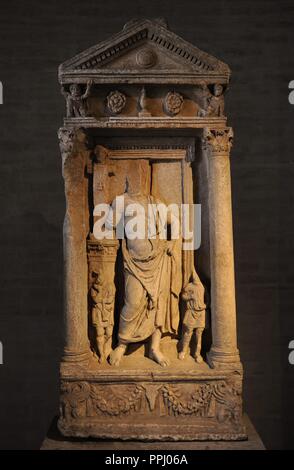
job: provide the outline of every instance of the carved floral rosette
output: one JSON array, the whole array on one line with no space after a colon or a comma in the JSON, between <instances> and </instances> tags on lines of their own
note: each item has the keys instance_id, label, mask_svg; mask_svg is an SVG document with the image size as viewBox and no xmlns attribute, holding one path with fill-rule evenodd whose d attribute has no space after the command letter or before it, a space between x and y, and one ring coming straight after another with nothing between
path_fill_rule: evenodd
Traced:
<instances>
[{"instance_id":1,"label":"carved floral rosette","mask_svg":"<svg viewBox=\"0 0 294 470\"><path fill-rule=\"evenodd\" d=\"M172 91L167 93L166 98L165 96L163 107L166 114L173 116L177 115L181 110L183 105L184 100L182 95L179 93Z\"/></svg>"},{"instance_id":2,"label":"carved floral rosette","mask_svg":"<svg viewBox=\"0 0 294 470\"><path fill-rule=\"evenodd\" d=\"M107 103L107 107L111 114L117 115L117 114L121 113L124 108L126 104L126 97L124 94L117 90L113 91L111 91L108 95L106 99Z\"/></svg>"}]
</instances>

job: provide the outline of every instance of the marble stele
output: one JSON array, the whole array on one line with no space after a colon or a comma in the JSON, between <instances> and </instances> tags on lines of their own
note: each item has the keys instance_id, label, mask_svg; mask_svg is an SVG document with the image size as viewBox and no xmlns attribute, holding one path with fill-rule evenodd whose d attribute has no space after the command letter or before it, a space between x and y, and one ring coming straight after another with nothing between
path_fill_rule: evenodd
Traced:
<instances>
[{"instance_id":1,"label":"marble stele","mask_svg":"<svg viewBox=\"0 0 294 470\"><path fill-rule=\"evenodd\" d=\"M230 76L230 69L226 64L190 44L169 30L163 19L129 21L121 32L66 61L59 68L59 79L66 104L66 116L58 134L62 159L66 202L64 228L65 288L65 345L61 365L61 380L59 430L66 436L138 440L245 440L246 432L242 418L242 369L237 344L230 169L230 153L234 134L226 121L224 99ZM153 219L153 231L147 231L143 237L130 237L134 214L127 208L140 205L144 227ZM195 226L201 241L199 249L187 248L187 237L182 229L183 215L179 209L189 207L189 228ZM148 209L159 205L167 207L165 224L161 223L159 214ZM195 224L193 204L201 204L201 224ZM109 236L97 237L97 227L102 228ZM177 238L172 235L175 224L181 225ZM104 216L98 208L105 207Z\"/></svg>"}]
</instances>

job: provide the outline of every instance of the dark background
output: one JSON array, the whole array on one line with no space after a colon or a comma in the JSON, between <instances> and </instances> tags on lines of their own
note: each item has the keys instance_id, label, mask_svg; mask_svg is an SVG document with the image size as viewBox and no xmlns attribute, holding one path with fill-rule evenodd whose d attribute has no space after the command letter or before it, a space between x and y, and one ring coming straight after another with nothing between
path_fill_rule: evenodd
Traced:
<instances>
[{"instance_id":1,"label":"dark background","mask_svg":"<svg viewBox=\"0 0 294 470\"><path fill-rule=\"evenodd\" d=\"M294 1L151 0L59 1L10 0L0 5L0 78L4 87L4 104L0 106L0 267L0 337L4 351L4 364L0 366L0 445L2 449L39 448L58 405L58 363L62 347L62 228L65 207L61 174L61 162L56 131L61 124L65 108L57 80L57 68L60 63L117 32L132 17L166 17L173 32L229 64L233 72L230 89L226 96L226 107L229 123L234 127L235 139L232 155L232 174L239 346L245 370L244 399L245 408L268 448L294 448L294 367L288 364L288 343L294 336L293 264L294 258L294 155L293 151L294 109L288 102L288 82L294 78Z\"/></svg>"}]
</instances>

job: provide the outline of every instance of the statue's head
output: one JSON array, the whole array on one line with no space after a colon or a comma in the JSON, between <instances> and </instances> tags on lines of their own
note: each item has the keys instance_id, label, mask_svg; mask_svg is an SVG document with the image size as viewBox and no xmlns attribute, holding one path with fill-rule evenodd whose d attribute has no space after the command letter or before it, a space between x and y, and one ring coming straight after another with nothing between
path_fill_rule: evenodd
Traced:
<instances>
[{"instance_id":1,"label":"statue's head","mask_svg":"<svg viewBox=\"0 0 294 470\"><path fill-rule=\"evenodd\" d=\"M81 90L79 85L77 84L71 84L69 88L70 94L73 96L80 96L81 94Z\"/></svg>"},{"instance_id":2,"label":"statue's head","mask_svg":"<svg viewBox=\"0 0 294 470\"><path fill-rule=\"evenodd\" d=\"M217 84L214 85L213 90L215 96L221 96L223 92L223 87L222 85L217 83Z\"/></svg>"},{"instance_id":3,"label":"statue's head","mask_svg":"<svg viewBox=\"0 0 294 470\"><path fill-rule=\"evenodd\" d=\"M195 285L193 283L189 283L186 287L185 292L186 290L186 295L190 296L188 297L193 297L193 296L195 292Z\"/></svg>"},{"instance_id":4,"label":"statue's head","mask_svg":"<svg viewBox=\"0 0 294 470\"><path fill-rule=\"evenodd\" d=\"M104 278L102 273L100 272L93 272L94 282L95 284L102 285L104 281Z\"/></svg>"}]
</instances>

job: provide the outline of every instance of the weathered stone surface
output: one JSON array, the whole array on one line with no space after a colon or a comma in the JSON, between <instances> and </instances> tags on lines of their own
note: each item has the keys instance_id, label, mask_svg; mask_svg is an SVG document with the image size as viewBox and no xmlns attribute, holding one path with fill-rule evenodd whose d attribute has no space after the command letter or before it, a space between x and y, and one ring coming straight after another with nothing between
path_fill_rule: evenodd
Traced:
<instances>
[{"instance_id":1,"label":"weathered stone surface","mask_svg":"<svg viewBox=\"0 0 294 470\"><path fill-rule=\"evenodd\" d=\"M172 366L163 368L145 356L145 350L143 346L123 358L119 368L115 368L106 363L99 365L94 357L89 363L78 367L70 362L62 366L62 386L61 417L58 424L63 434L81 437L91 436L108 438L116 436L117 439L172 440L193 440L246 439L246 433L241 418L242 401L241 396L242 371L211 369L206 363L198 364L188 355L183 361L177 358L176 341L165 338L161 346L163 353L170 358Z\"/></svg>"},{"instance_id":2,"label":"weathered stone surface","mask_svg":"<svg viewBox=\"0 0 294 470\"><path fill-rule=\"evenodd\" d=\"M232 130L226 126L223 95L229 79L229 67L176 36L160 21L132 21L113 38L80 54L60 66L59 75L67 105L67 117L59 133L67 207L64 228L66 341L61 369L61 387L59 429L66 436L148 440L244 440L247 434L242 421L242 368L237 347L229 153L232 141ZM204 277L199 270L193 248L185 249L186 236L183 226L183 203L191 209L196 202L196 185L201 186L205 210L202 217L209 232L209 241L202 251L208 269ZM203 163L200 170L200 160L205 161L207 178L203 179ZM164 208L166 220L162 222L159 207ZM190 229L194 221L190 211L188 218ZM100 130L105 128L111 133L106 136Z\"/></svg>"},{"instance_id":3,"label":"weathered stone surface","mask_svg":"<svg viewBox=\"0 0 294 470\"><path fill-rule=\"evenodd\" d=\"M41 450L111 450L115 451L128 450L179 450L185 451L190 450L265 450L264 445L247 415L245 413L244 420L248 436L248 439L244 441L202 441L198 442L188 441L182 441L150 442L103 440L92 440L82 439L78 440L61 436L56 426L56 420L54 420L49 430L46 438L42 444Z\"/></svg>"},{"instance_id":4,"label":"weathered stone surface","mask_svg":"<svg viewBox=\"0 0 294 470\"><path fill-rule=\"evenodd\" d=\"M95 83L145 83L188 83L201 84L204 78L209 83L226 83L230 75L230 69L226 64L185 41L181 38L156 21L148 20L135 20L129 28L123 30L108 40L92 47L60 65L59 70L59 78L62 83L86 83L90 78Z\"/></svg>"}]
</instances>

